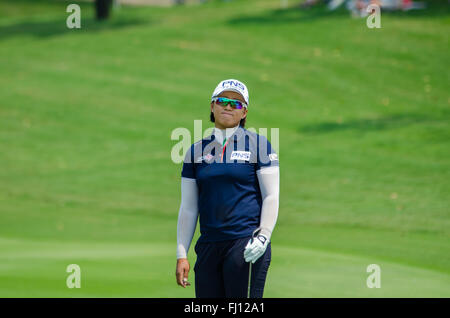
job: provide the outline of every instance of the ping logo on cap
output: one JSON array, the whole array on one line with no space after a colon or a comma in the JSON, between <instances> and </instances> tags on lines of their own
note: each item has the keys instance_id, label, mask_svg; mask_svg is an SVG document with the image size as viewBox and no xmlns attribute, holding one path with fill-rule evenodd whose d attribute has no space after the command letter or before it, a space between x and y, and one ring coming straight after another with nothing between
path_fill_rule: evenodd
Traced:
<instances>
[{"instance_id":1,"label":"ping logo on cap","mask_svg":"<svg viewBox=\"0 0 450 318\"><path fill-rule=\"evenodd\" d=\"M245 88L242 83L236 81L230 80L222 82L222 87L225 88L237 88L244 91L245 89Z\"/></svg>"},{"instance_id":2,"label":"ping logo on cap","mask_svg":"<svg viewBox=\"0 0 450 318\"><path fill-rule=\"evenodd\" d=\"M219 95L224 91L231 90L235 91L241 94L243 97L248 107L249 101L249 95L248 90L244 83L240 82L239 80L233 79L228 79L220 82L216 87L212 95L212 98L216 97Z\"/></svg>"}]
</instances>

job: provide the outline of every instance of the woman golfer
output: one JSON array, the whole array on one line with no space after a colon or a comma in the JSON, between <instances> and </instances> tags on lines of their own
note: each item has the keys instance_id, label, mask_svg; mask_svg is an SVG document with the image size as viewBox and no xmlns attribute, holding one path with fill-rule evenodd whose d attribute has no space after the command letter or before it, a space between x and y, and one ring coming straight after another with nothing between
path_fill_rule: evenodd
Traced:
<instances>
[{"instance_id":1,"label":"woman golfer","mask_svg":"<svg viewBox=\"0 0 450 318\"><path fill-rule=\"evenodd\" d=\"M190 266L187 255L195 230L198 216L201 235L195 246L197 260L194 267L196 297L243 297L262 298L266 277L271 259L271 248L270 239L277 219L279 203L279 166L277 154L272 150L270 142L265 137L244 129L248 111L249 97L247 87L241 82L230 78L219 83L212 95L210 119L216 125L211 135L193 144L187 152L184 161L181 176L181 200L177 228L177 255L176 276L177 284L183 287L189 286L188 277Z\"/></svg>"}]
</instances>

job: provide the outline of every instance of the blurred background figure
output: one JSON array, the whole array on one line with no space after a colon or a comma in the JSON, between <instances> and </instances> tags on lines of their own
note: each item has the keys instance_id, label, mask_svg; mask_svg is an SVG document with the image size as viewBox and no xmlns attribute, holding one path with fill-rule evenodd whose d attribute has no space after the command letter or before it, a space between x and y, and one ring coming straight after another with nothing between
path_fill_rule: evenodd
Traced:
<instances>
[{"instance_id":1,"label":"blurred background figure","mask_svg":"<svg viewBox=\"0 0 450 318\"><path fill-rule=\"evenodd\" d=\"M301 8L308 8L317 4L321 2L321 0L307 0L303 2L300 5ZM325 1L327 0L323 0Z\"/></svg>"},{"instance_id":2,"label":"blurred background figure","mask_svg":"<svg viewBox=\"0 0 450 318\"><path fill-rule=\"evenodd\" d=\"M95 2L96 16L98 20L103 20L108 18L109 17L113 1L111 0L96 0Z\"/></svg>"},{"instance_id":3,"label":"blurred background figure","mask_svg":"<svg viewBox=\"0 0 450 318\"><path fill-rule=\"evenodd\" d=\"M191 3L196 2L201 3L205 3L209 1L207 0L198 0L194 1L190 0L192 1L180 0L173 0L174 2L174 4L179 5L185 4L190 2ZM231 0L221 0L224 2L231 2Z\"/></svg>"},{"instance_id":4,"label":"blurred background figure","mask_svg":"<svg viewBox=\"0 0 450 318\"><path fill-rule=\"evenodd\" d=\"M377 4L380 8L391 11L400 10L406 11L416 9L425 9L426 7L425 2L418 2L410 0L307 0L302 2L300 6L302 8L308 8L316 5L320 3L325 3L327 7L330 11L338 10L344 3L347 10L349 10L354 17L364 17L368 15L368 12L366 12L366 8L371 4Z\"/></svg>"}]
</instances>

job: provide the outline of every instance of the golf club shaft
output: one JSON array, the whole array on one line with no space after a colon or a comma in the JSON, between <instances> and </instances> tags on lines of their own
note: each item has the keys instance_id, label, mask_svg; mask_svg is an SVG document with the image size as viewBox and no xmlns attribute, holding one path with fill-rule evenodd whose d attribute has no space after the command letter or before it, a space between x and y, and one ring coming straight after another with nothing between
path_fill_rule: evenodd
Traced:
<instances>
[{"instance_id":1,"label":"golf club shaft","mask_svg":"<svg viewBox=\"0 0 450 318\"><path fill-rule=\"evenodd\" d=\"M248 298L250 298L251 285L252 269L252 263L250 260L249 265L249 273L248 288Z\"/></svg>"}]
</instances>

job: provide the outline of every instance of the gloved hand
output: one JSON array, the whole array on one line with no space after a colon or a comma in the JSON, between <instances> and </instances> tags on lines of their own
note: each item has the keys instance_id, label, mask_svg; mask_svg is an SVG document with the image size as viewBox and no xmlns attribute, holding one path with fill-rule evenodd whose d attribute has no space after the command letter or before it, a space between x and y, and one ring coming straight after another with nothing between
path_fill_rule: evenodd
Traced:
<instances>
[{"instance_id":1,"label":"gloved hand","mask_svg":"<svg viewBox=\"0 0 450 318\"><path fill-rule=\"evenodd\" d=\"M266 236L260 234L255 237L250 239L246 247L245 246L244 257L246 262L250 262L254 263L263 255L266 250L267 246L269 243L269 241Z\"/></svg>"}]
</instances>

